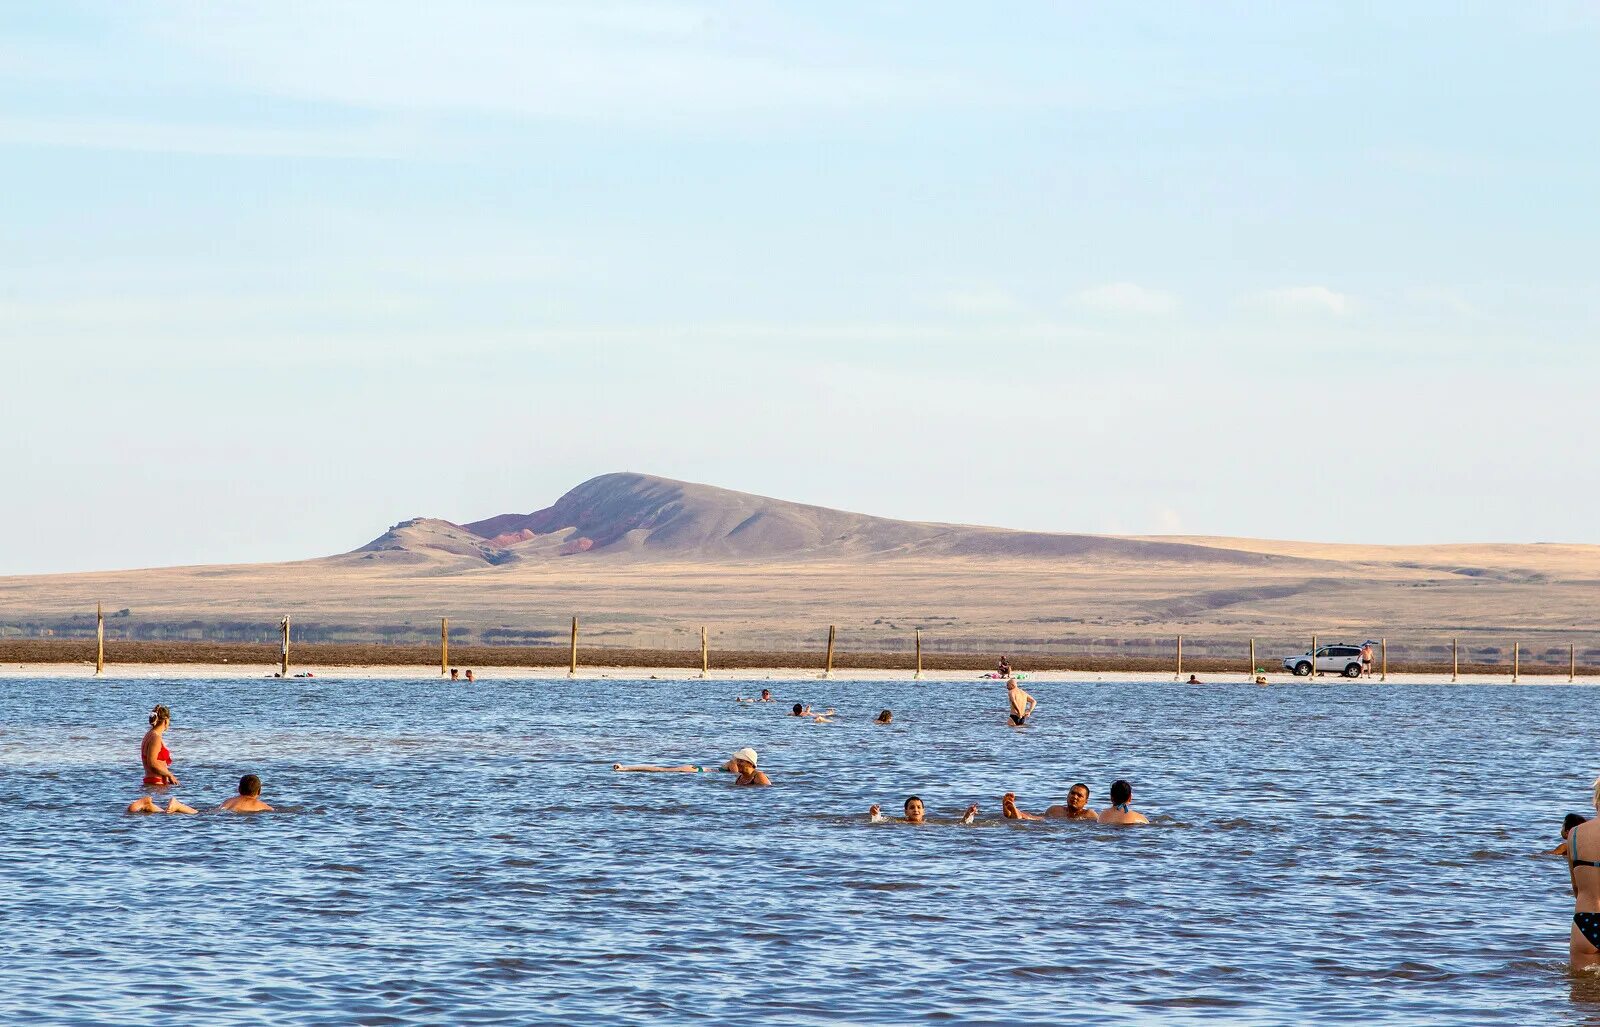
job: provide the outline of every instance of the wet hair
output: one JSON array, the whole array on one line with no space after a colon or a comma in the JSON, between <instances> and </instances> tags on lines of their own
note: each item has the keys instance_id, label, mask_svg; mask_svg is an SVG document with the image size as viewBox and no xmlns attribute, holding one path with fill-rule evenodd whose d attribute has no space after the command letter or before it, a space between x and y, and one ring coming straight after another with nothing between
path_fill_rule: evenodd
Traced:
<instances>
[{"instance_id":1,"label":"wet hair","mask_svg":"<svg viewBox=\"0 0 1600 1027\"><path fill-rule=\"evenodd\" d=\"M792 708L792 715L798 716L802 715L804 707L802 703L796 702Z\"/></svg>"},{"instance_id":2,"label":"wet hair","mask_svg":"<svg viewBox=\"0 0 1600 1027\"><path fill-rule=\"evenodd\" d=\"M761 690L761 694L763 697L770 696L771 692L770 688L764 688Z\"/></svg>"},{"instance_id":3,"label":"wet hair","mask_svg":"<svg viewBox=\"0 0 1600 1027\"><path fill-rule=\"evenodd\" d=\"M1109 794L1113 805L1125 804L1131 799L1132 791L1131 785L1127 780L1119 779L1112 783Z\"/></svg>"},{"instance_id":4,"label":"wet hair","mask_svg":"<svg viewBox=\"0 0 1600 1027\"><path fill-rule=\"evenodd\" d=\"M892 719L892 711L888 709L883 709L876 719L881 723L889 723Z\"/></svg>"},{"instance_id":5,"label":"wet hair","mask_svg":"<svg viewBox=\"0 0 1600 1027\"><path fill-rule=\"evenodd\" d=\"M238 792L240 796L249 797L259 796L261 789L261 782L258 776L253 774L246 774L239 779Z\"/></svg>"},{"instance_id":6,"label":"wet hair","mask_svg":"<svg viewBox=\"0 0 1600 1027\"><path fill-rule=\"evenodd\" d=\"M164 705L157 704L149 716L148 721L152 728L170 722L171 716L169 708Z\"/></svg>"},{"instance_id":7,"label":"wet hair","mask_svg":"<svg viewBox=\"0 0 1600 1027\"><path fill-rule=\"evenodd\" d=\"M915 801L921 803L922 801L919 796L913 795L907 797L902 808L908 810L911 803Z\"/></svg>"},{"instance_id":8,"label":"wet hair","mask_svg":"<svg viewBox=\"0 0 1600 1027\"><path fill-rule=\"evenodd\" d=\"M1091 793L1089 786L1084 783L1080 782L1074 784L1069 790L1069 795L1072 790L1080 789L1084 790L1086 801Z\"/></svg>"},{"instance_id":9,"label":"wet hair","mask_svg":"<svg viewBox=\"0 0 1600 1027\"><path fill-rule=\"evenodd\" d=\"M1574 813L1569 813L1564 817L1561 832L1561 837L1566 838L1570 831L1582 824L1587 822L1588 818L1580 814Z\"/></svg>"}]
</instances>

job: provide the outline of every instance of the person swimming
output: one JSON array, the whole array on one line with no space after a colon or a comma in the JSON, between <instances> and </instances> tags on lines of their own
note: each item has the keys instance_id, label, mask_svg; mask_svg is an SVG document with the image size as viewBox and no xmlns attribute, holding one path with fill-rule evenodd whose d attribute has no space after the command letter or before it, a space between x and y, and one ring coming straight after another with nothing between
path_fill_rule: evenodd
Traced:
<instances>
[{"instance_id":1,"label":"person swimming","mask_svg":"<svg viewBox=\"0 0 1600 1027\"><path fill-rule=\"evenodd\" d=\"M1023 821L1035 821L1044 820L1042 816L1022 811L1017 807L1015 793L1007 792L1002 797L1002 811L1004 819Z\"/></svg>"},{"instance_id":2,"label":"person swimming","mask_svg":"<svg viewBox=\"0 0 1600 1027\"><path fill-rule=\"evenodd\" d=\"M163 734L170 725L171 715L167 706L157 704L149 716L148 721L150 726L141 743L141 756L144 772L143 783L148 786L175 786L180 783L171 770L171 755L164 742Z\"/></svg>"},{"instance_id":3,"label":"person swimming","mask_svg":"<svg viewBox=\"0 0 1600 1027\"><path fill-rule=\"evenodd\" d=\"M1149 824L1148 818L1141 813L1131 810L1130 805L1132 794L1131 783L1120 779L1113 782L1110 788L1110 795L1112 806L1099 813L1097 819L1100 824L1121 825Z\"/></svg>"},{"instance_id":4,"label":"person swimming","mask_svg":"<svg viewBox=\"0 0 1600 1027\"><path fill-rule=\"evenodd\" d=\"M1185 683L1192 685L1202 684L1195 674L1191 674Z\"/></svg>"},{"instance_id":5,"label":"person swimming","mask_svg":"<svg viewBox=\"0 0 1600 1027\"><path fill-rule=\"evenodd\" d=\"M737 784L771 784L767 776L755 769L758 761L757 753L752 749L747 747L737 751L727 762L720 766L686 764L670 766L652 765L624 765L616 762L612 766L613 772L638 773L698 773L729 772L739 774L741 779L736 781ZM741 761L747 762L750 768L754 773L751 780L743 780L745 774L738 768ZM759 782L753 779L759 777Z\"/></svg>"},{"instance_id":6,"label":"person swimming","mask_svg":"<svg viewBox=\"0 0 1600 1027\"><path fill-rule=\"evenodd\" d=\"M1013 680L1008 680L1006 685L1010 707L1010 722L1012 726L1023 726L1029 716L1033 713L1037 706L1037 701Z\"/></svg>"},{"instance_id":7,"label":"person swimming","mask_svg":"<svg viewBox=\"0 0 1600 1027\"><path fill-rule=\"evenodd\" d=\"M240 778L238 785L238 794L224 801L221 805L221 810L239 813L272 812L274 808L260 799L261 782L258 776L253 774L246 774Z\"/></svg>"},{"instance_id":8,"label":"person swimming","mask_svg":"<svg viewBox=\"0 0 1600 1027\"><path fill-rule=\"evenodd\" d=\"M775 701L769 688L763 688L759 698L738 697L736 701L742 703L763 703Z\"/></svg>"},{"instance_id":9,"label":"person swimming","mask_svg":"<svg viewBox=\"0 0 1600 1027\"><path fill-rule=\"evenodd\" d=\"M1593 858L1600 855L1600 820L1589 820L1572 827L1567 837L1569 871L1574 897L1574 910L1569 936L1569 954L1574 966L1589 966L1600 962L1600 859ZM1600 779L1596 779L1592 792L1593 805L1600 812Z\"/></svg>"},{"instance_id":10,"label":"person swimming","mask_svg":"<svg viewBox=\"0 0 1600 1027\"><path fill-rule=\"evenodd\" d=\"M885 725L892 723L893 719L892 711L888 709L883 709L875 719L874 723Z\"/></svg>"},{"instance_id":11,"label":"person swimming","mask_svg":"<svg viewBox=\"0 0 1600 1027\"><path fill-rule=\"evenodd\" d=\"M808 705L797 702L792 706L790 715L794 717L809 717L818 723L831 723L830 718L834 716L835 711L832 707L824 711L816 711Z\"/></svg>"},{"instance_id":12,"label":"person swimming","mask_svg":"<svg viewBox=\"0 0 1600 1027\"><path fill-rule=\"evenodd\" d=\"M1046 808L1044 816L1048 818L1061 818L1073 820L1098 820L1098 814L1088 806L1091 791L1086 784L1080 782L1073 785L1069 790L1066 805L1056 804Z\"/></svg>"},{"instance_id":13,"label":"person swimming","mask_svg":"<svg viewBox=\"0 0 1600 1027\"><path fill-rule=\"evenodd\" d=\"M903 806L903 822L913 824L922 824L926 823L925 805L922 799L915 795L906 797ZM969 805L957 822L961 824L970 824L974 821L979 810L978 804ZM874 806L874 810L879 808Z\"/></svg>"},{"instance_id":14,"label":"person swimming","mask_svg":"<svg viewBox=\"0 0 1600 1027\"><path fill-rule=\"evenodd\" d=\"M156 805L153 796L144 796L128 805L126 812L130 814L154 814L158 813L175 814L194 814L198 811L188 806L175 797L170 798L167 805L164 809Z\"/></svg>"}]
</instances>

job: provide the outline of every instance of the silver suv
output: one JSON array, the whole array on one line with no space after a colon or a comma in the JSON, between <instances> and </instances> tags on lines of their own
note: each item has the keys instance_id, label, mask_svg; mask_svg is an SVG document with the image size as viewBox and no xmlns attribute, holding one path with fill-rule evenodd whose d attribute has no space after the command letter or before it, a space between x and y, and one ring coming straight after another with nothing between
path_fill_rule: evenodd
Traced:
<instances>
[{"instance_id":1,"label":"silver suv","mask_svg":"<svg viewBox=\"0 0 1600 1027\"><path fill-rule=\"evenodd\" d=\"M1315 652L1315 669L1320 673L1337 672L1348 678L1359 678L1362 672L1361 647L1347 644L1320 646ZM1312 654L1306 653L1283 658L1283 667L1298 676L1310 676L1312 668Z\"/></svg>"}]
</instances>

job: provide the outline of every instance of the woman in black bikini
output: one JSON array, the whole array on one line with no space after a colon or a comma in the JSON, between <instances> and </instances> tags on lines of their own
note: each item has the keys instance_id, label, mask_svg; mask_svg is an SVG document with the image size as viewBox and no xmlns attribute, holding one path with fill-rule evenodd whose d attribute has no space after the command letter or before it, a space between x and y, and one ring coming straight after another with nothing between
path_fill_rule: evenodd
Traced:
<instances>
[{"instance_id":1,"label":"woman in black bikini","mask_svg":"<svg viewBox=\"0 0 1600 1027\"><path fill-rule=\"evenodd\" d=\"M1567 836L1568 859L1575 904L1572 925L1569 935L1569 950L1573 966L1587 966L1600 964L1600 858L1600 818L1576 825ZM1594 805L1600 811L1600 780L1596 780L1593 792Z\"/></svg>"}]
</instances>

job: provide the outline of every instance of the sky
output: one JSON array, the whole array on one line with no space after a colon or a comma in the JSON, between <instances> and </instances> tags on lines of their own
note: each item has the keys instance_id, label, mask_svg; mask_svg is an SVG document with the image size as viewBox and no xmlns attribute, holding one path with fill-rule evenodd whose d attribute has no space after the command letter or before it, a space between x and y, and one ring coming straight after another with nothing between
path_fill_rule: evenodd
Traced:
<instances>
[{"instance_id":1,"label":"sky","mask_svg":"<svg viewBox=\"0 0 1600 1027\"><path fill-rule=\"evenodd\" d=\"M305 558L351 550L413 515L462 521L541 508L587 477L628 469L886 516L1105 533L1208 534L1359 542L1600 541L1596 392L1600 385L1599 8L1591 3L1496 4L704 3L63 2L0 7L0 574Z\"/></svg>"}]
</instances>

